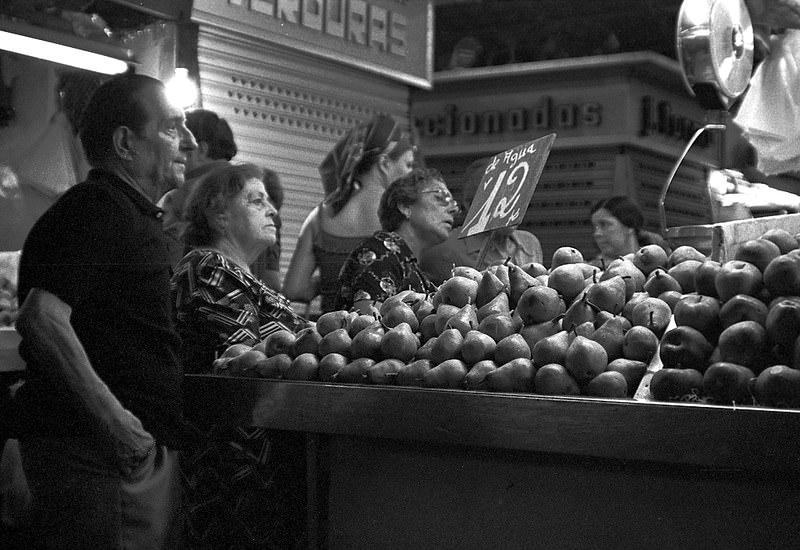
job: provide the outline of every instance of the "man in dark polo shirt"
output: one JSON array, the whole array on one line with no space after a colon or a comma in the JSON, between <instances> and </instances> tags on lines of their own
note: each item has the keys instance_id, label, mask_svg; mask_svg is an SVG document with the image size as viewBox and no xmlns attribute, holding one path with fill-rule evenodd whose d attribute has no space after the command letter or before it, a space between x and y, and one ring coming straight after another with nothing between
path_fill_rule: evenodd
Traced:
<instances>
[{"instance_id":1,"label":"man in dark polo shirt","mask_svg":"<svg viewBox=\"0 0 800 550\"><path fill-rule=\"evenodd\" d=\"M183 110L168 103L162 82L142 75L126 75L106 81L91 98L80 126L81 142L93 168L86 181L68 190L36 223L23 246L19 278L20 315L16 326L22 337L20 352L27 363L29 376L15 396L21 410L21 450L23 466L33 495L31 543L43 548L175 548L180 506L180 484L177 455L184 434L181 392L182 368L178 359L179 339L173 326L169 290L170 265L157 200L168 190L183 183L186 156L197 144L185 125Z\"/></svg>"}]
</instances>

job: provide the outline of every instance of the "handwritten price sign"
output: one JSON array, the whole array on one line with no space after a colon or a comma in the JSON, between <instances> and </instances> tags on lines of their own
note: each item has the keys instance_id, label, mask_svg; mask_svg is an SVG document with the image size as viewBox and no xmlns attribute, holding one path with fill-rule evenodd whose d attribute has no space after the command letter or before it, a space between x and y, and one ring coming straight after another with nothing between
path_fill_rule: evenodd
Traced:
<instances>
[{"instance_id":1,"label":"handwritten price sign","mask_svg":"<svg viewBox=\"0 0 800 550\"><path fill-rule=\"evenodd\" d=\"M550 134L495 155L486 168L458 238L465 237L521 223L541 174L556 134Z\"/></svg>"}]
</instances>

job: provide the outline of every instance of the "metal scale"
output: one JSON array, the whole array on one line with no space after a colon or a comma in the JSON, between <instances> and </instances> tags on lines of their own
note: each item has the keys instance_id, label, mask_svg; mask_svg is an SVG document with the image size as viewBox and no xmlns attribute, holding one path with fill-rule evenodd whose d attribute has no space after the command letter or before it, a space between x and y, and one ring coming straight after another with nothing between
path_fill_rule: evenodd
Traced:
<instances>
[{"instance_id":1,"label":"metal scale","mask_svg":"<svg viewBox=\"0 0 800 550\"><path fill-rule=\"evenodd\" d=\"M704 125L696 131L687 144L671 171L661 192L658 203L661 232L673 248L688 243L718 261L727 259L721 228L724 224L697 225L668 228L664 205L668 190L680 166L696 140L706 131L722 131L726 130L730 106L746 91L752 74L754 62L754 31L748 10L743 0L683 0L678 16L676 34L677 55L685 85L689 91L707 111Z\"/></svg>"}]
</instances>

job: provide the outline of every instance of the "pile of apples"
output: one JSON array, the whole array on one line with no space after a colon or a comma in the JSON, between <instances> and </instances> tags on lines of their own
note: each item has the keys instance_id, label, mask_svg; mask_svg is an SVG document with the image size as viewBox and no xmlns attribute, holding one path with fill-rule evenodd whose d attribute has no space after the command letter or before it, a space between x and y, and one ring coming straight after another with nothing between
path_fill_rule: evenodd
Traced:
<instances>
[{"instance_id":1,"label":"pile of apples","mask_svg":"<svg viewBox=\"0 0 800 550\"><path fill-rule=\"evenodd\" d=\"M214 373L339 383L380 384L552 395L580 395L621 398L634 396L649 366L661 363L648 384L653 400L704 400L712 403L800 407L800 251L797 238L777 228L740 246L733 259L720 265L691 246L679 246L669 255L657 245L647 245L600 268L587 264L579 250L567 246L555 250L549 269L538 263L518 265L508 262L481 270L458 265L433 295L404 290L366 313L340 310L322 314L314 326L300 332L278 331L253 347L237 343L214 362Z\"/></svg>"}]
</instances>

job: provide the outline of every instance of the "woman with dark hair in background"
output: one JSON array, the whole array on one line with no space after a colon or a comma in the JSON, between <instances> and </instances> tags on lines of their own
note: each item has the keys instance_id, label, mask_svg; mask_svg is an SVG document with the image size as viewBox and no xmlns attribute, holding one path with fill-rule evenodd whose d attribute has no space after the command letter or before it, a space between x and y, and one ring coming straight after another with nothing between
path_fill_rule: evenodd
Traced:
<instances>
[{"instance_id":1,"label":"woman with dark hair in background","mask_svg":"<svg viewBox=\"0 0 800 550\"><path fill-rule=\"evenodd\" d=\"M317 295L322 294L321 312L333 310L338 288L338 275L343 262L357 245L381 227L377 212L377 206L384 191L392 182L410 172L414 161L414 150L409 136L394 117L379 115L352 129L336 144L323 161L319 169L326 195L325 200L311 211L304 223L284 281L283 292L290 300L308 303ZM319 267L319 279L312 277Z\"/></svg>"},{"instance_id":2,"label":"woman with dark hair in background","mask_svg":"<svg viewBox=\"0 0 800 550\"><path fill-rule=\"evenodd\" d=\"M594 240L601 253L589 262L599 267L603 267L617 258L634 252L642 246L649 244L658 244L669 253L669 249L664 239L657 234L643 229L644 221L643 213L637 204L626 196L613 196L595 203L590 212Z\"/></svg>"},{"instance_id":3,"label":"woman with dark hair in background","mask_svg":"<svg viewBox=\"0 0 800 550\"><path fill-rule=\"evenodd\" d=\"M227 164L238 152L232 130L227 122L212 111L201 109L197 109L186 112L186 124L198 143L197 149L187 157L185 183L180 187L172 190L164 195L157 204L165 211L162 221L167 238L169 251L173 267L183 257L186 247L182 239L187 223L184 216L191 192L194 188L199 177L222 165Z\"/></svg>"},{"instance_id":4,"label":"woman with dark hair in background","mask_svg":"<svg viewBox=\"0 0 800 550\"><path fill-rule=\"evenodd\" d=\"M447 187L440 173L433 169L416 169L408 175L393 182L383 194L378 211L382 229L364 241L352 251L342 268L338 281L339 289L334 309L349 309L353 307L366 310L376 302L380 302L402 290L409 289L426 293L435 291L436 287L418 267L417 259L424 249L444 241L452 229L458 206Z\"/></svg>"}]
</instances>

